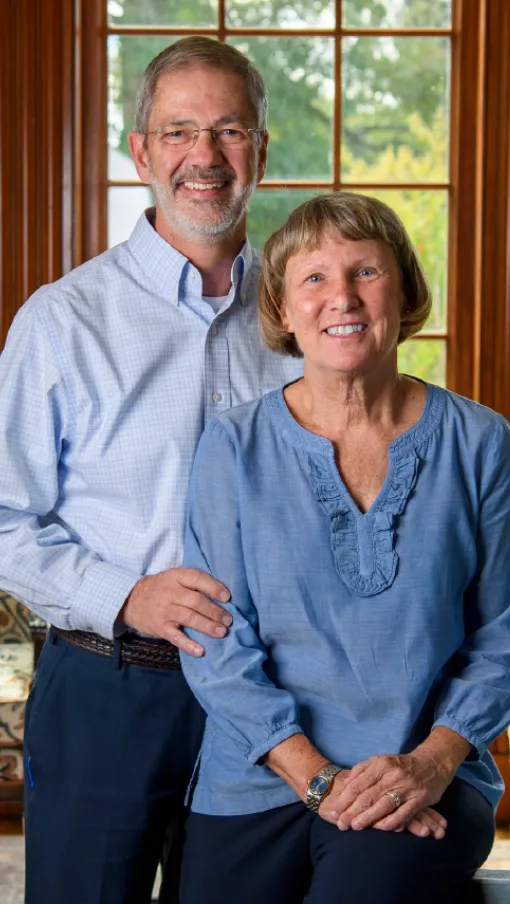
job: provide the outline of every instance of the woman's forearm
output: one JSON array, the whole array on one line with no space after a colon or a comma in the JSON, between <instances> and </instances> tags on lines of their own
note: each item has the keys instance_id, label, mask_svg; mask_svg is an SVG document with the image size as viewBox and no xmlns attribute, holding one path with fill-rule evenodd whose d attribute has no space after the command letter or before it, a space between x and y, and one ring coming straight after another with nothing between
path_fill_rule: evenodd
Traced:
<instances>
[{"instance_id":1,"label":"woman's forearm","mask_svg":"<svg viewBox=\"0 0 510 904\"><path fill-rule=\"evenodd\" d=\"M331 761L325 758L303 734L294 734L289 738L277 745L269 751L265 758L265 762L274 772L288 783L304 802L306 799L306 791L309 780Z\"/></svg>"},{"instance_id":2,"label":"woman's forearm","mask_svg":"<svg viewBox=\"0 0 510 904\"><path fill-rule=\"evenodd\" d=\"M443 726L437 726L431 732L424 742L415 749L414 754L424 753L433 759L439 772L452 779L461 764L473 749L469 741L453 730Z\"/></svg>"}]
</instances>

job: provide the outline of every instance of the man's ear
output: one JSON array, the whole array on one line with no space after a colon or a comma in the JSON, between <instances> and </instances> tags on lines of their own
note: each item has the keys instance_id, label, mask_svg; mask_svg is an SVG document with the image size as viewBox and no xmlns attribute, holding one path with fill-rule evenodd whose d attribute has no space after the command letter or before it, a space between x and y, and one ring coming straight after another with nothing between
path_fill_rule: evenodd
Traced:
<instances>
[{"instance_id":1,"label":"man's ear","mask_svg":"<svg viewBox=\"0 0 510 904\"><path fill-rule=\"evenodd\" d=\"M258 151L257 174L257 185L261 182L265 173L267 162L267 151L269 136L265 131L261 137L260 144Z\"/></svg>"},{"instance_id":2,"label":"man's ear","mask_svg":"<svg viewBox=\"0 0 510 904\"><path fill-rule=\"evenodd\" d=\"M146 140L146 136L136 131L131 131L128 136L129 146L130 150L139 178L146 185L150 184L151 178L150 163L148 151L145 145Z\"/></svg>"}]
</instances>

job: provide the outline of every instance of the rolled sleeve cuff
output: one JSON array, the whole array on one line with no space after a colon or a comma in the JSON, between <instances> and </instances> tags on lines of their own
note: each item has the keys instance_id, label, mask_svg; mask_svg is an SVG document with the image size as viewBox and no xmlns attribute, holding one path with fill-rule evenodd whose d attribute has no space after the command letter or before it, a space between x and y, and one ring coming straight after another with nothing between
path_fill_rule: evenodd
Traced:
<instances>
[{"instance_id":1,"label":"rolled sleeve cuff","mask_svg":"<svg viewBox=\"0 0 510 904\"><path fill-rule=\"evenodd\" d=\"M434 723L433 728L441 726L448 728L460 735L468 741L476 751L476 755L475 759L483 757L487 751L490 741L482 740L479 735L475 733L471 727L463 723L458 722L457 720L446 714L437 718Z\"/></svg>"},{"instance_id":2,"label":"rolled sleeve cuff","mask_svg":"<svg viewBox=\"0 0 510 904\"><path fill-rule=\"evenodd\" d=\"M258 765L264 756L271 750L279 744L295 734L303 734L303 730L299 724L295 722L290 722L280 728L270 735L256 746L252 748L247 757L249 763L253 765Z\"/></svg>"},{"instance_id":3,"label":"rolled sleeve cuff","mask_svg":"<svg viewBox=\"0 0 510 904\"><path fill-rule=\"evenodd\" d=\"M88 568L77 594L73 598L70 612L68 630L76 630L91 631L109 639L114 639L114 630L117 624L116 635L118 631L118 615L126 599L136 583L140 579L140 575L129 572L109 563L97 562Z\"/></svg>"}]
</instances>

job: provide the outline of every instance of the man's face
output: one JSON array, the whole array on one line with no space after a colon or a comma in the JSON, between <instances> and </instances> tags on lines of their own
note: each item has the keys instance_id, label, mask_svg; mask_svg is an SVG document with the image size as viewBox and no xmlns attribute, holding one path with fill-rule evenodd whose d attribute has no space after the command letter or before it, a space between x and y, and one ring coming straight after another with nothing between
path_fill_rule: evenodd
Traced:
<instances>
[{"instance_id":1,"label":"man's face","mask_svg":"<svg viewBox=\"0 0 510 904\"><path fill-rule=\"evenodd\" d=\"M255 112L248 97L242 76L228 70L198 64L161 76L148 125L149 134L144 148L144 137L135 132L130 135L131 150L141 180L152 187L158 208L173 232L200 242L214 242L231 235L245 216L246 209L256 185L263 177L266 161L267 135L250 134L249 143L239 147L222 147L214 140L211 132L201 131L191 149L172 146L164 137L171 131L182 129L205 129L256 128Z\"/></svg>"}]
</instances>

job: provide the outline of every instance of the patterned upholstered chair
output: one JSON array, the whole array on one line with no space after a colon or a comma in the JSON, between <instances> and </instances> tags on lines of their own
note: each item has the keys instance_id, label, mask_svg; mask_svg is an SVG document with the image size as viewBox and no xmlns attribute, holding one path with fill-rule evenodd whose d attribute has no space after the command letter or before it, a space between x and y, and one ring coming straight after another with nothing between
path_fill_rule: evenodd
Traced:
<instances>
[{"instance_id":1,"label":"patterned upholstered chair","mask_svg":"<svg viewBox=\"0 0 510 904\"><path fill-rule=\"evenodd\" d=\"M24 712L34 668L34 646L30 625L32 617L28 609L4 592L0 590L0 812L8 808L10 802L21 800L23 784L23 761L22 757Z\"/></svg>"}]
</instances>

